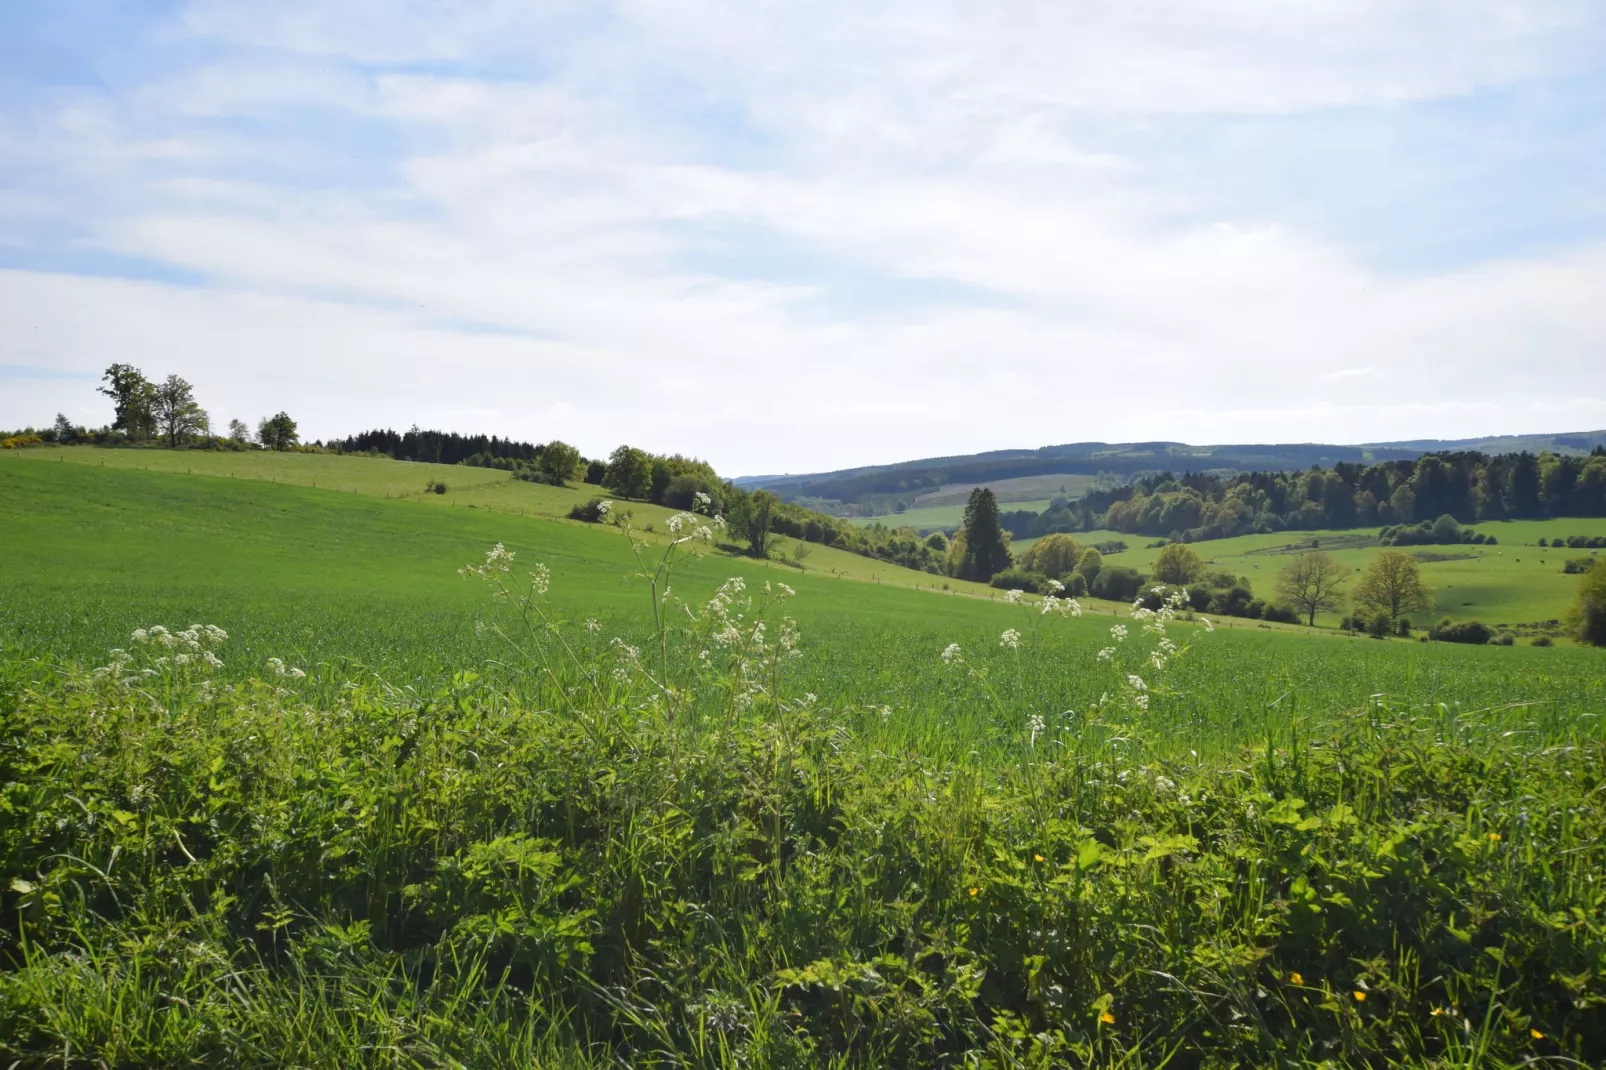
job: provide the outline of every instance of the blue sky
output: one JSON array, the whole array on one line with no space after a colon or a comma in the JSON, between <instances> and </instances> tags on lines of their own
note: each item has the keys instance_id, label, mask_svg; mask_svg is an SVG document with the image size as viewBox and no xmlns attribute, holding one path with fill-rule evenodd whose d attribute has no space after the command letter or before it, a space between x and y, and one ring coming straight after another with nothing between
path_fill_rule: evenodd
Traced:
<instances>
[{"instance_id":1,"label":"blue sky","mask_svg":"<svg viewBox=\"0 0 1606 1070\"><path fill-rule=\"evenodd\" d=\"M520 3L13 0L0 7L0 402L0 426L111 416L87 384L112 360L189 378L218 423L288 408L314 437L410 423L574 442L595 455L622 442L701 454L729 472L800 470L1083 439L1350 441L1606 427L1606 7L1594 0L1468 5L1462 0L1229 0L955 4Z\"/></svg>"}]
</instances>

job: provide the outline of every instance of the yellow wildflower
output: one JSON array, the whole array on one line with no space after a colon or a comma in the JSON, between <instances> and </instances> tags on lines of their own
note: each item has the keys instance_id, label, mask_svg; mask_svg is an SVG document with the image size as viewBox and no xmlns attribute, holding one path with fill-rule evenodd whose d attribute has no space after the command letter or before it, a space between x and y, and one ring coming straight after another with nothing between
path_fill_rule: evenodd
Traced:
<instances>
[{"instance_id":1,"label":"yellow wildflower","mask_svg":"<svg viewBox=\"0 0 1606 1070\"><path fill-rule=\"evenodd\" d=\"M1536 1040L1544 1039L1545 1034L1536 1029L1530 1029L1531 1037Z\"/></svg>"},{"instance_id":2,"label":"yellow wildflower","mask_svg":"<svg viewBox=\"0 0 1606 1070\"><path fill-rule=\"evenodd\" d=\"M1487 834L1487 839L1491 842L1498 842L1502 840L1502 835L1497 832L1491 832Z\"/></svg>"},{"instance_id":3,"label":"yellow wildflower","mask_svg":"<svg viewBox=\"0 0 1606 1070\"><path fill-rule=\"evenodd\" d=\"M1039 853L1040 854L1034 854L1034 860L1039 863L1045 862L1045 856Z\"/></svg>"},{"instance_id":4,"label":"yellow wildflower","mask_svg":"<svg viewBox=\"0 0 1606 1070\"><path fill-rule=\"evenodd\" d=\"M1303 985L1304 981L1302 974L1296 971L1289 974L1289 981L1295 985Z\"/></svg>"},{"instance_id":5,"label":"yellow wildflower","mask_svg":"<svg viewBox=\"0 0 1606 1070\"><path fill-rule=\"evenodd\" d=\"M979 893L979 887L973 886L968 889L968 894L972 897L976 897Z\"/></svg>"},{"instance_id":6,"label":"yellow wildflower","mask_svg":"<svg viewBox=\"0 0 1606 1070\"><path fill-rule=\"evenodd\" d=\"M1358 1002L1364 1002L1367 997L1367 992L1360 990L1354 990L1352 994L1355 1001Z\"/></svg>"},{"instance_id":7,"label":"yellow wildflower","mask_svg":"<svg viewBox=\"0 0 1606 1070\"><path fill-rule=\"evenodd\" d=\"M1111 1025L1115 1024L1116 1020L1113 1014L1107 1011L1100 1014L1100 1023Z\"/></svg>"}]
</instances>

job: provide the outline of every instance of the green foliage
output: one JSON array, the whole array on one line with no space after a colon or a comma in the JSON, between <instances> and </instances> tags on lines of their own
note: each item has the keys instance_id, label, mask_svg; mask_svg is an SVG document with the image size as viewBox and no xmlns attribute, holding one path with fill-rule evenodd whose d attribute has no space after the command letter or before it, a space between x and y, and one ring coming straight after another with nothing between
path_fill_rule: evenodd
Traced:
<instances>
[{"instance_id":1,"label":"green foliage","mask_svg":"<svg viewBox=\"0 0 1606 1070\"><path fill-rule=\"evenodd\" d=\"M1062 580L1078 567L1085 552L1079 543L1068 534L1051 534L1037 540L1022 557L1022 566L1026 569L1041 573L1048 577Z\"/></svg>"},{"instance_id":2,"label":"green foliage","mask_svg":"<svg viewBox=\"0 0 1606 1070\"><path fill-rule=\"evenodd\" d=\"M962 527L963 551L957 574L961 578L986 582L995 574L1012 566L1011 556L999 523L997 503L992 491L985 487L977 487L971 493L965 511Z\"/></svg>"},{"instance_id":3,"label":"green foliage","mask_svg":"<svg viewBox=\"0 0 1606 1070\"><path fill-rule=\"evenodd\" d=\"M1572 612L1572 616L1578 641L1595 646L1606 646L1606 568L1596 567L1590 569L1581 576Z\"/></svg>"},{"instance_id":4,"label":"green foliage","mask_svg":"<svg viewBox=\"0 0 1606 1070\"><path fill-rule=\"evenodd\" d=\"M1447 619L1430 629L1429 637L1436 641L1480 645L1488 643L1494 635L1493 630L1480 621L1469 621L1453 622Z\"/></svg>"},{"instance_id":5,"label":"green foliage","mask_svg":"<svg viewBox=\"0 0 1606 1070\"><path fill-rule=\"evenodd\" d=\"M989 581L992 587L1007 590L1016 590L1039 595L1048 591L1050 578L1040 571L1018 568L1009 568L994 574Z\"/></svg>"},{"instance_id":6,"label":"green foliage","mask_svg":"<svg viewBox=\"0 0 1606 1070\"><path fill-rule=\"evenodd\" d=\"M130 441L141 441L153 437L157 430L154 412L155 388L138 369L128 364L114 363L104 372L103 385L97 391L113 399L115 410L113 428L124 433Z\"/></svg>"},{"instance_id":7,"label":"green foliage","mask_svg":"<svg viewBox=\"0 0 1606 1070\"><path fill-rule=\"evenodd\" d=\"M1122 602L1129 601L1135 597L1144 580L1143 575L1134 569L1120 566L1102 568L1090 586L1090 593L1098 598Z\"/></svg>"},{"instance_id":8,"label":"green foliage","mask_svg":"<svg viewBox=\"0 0 1606 1070\"><path fill-rule=\"evenodd\" d=\"M1166 584L1187 585L1202 577L1207 570L1204 560L1191 546L1179 543L1174 543L1163 548L1155 560L1152 570L1155 580Z\"/></svg>"},{"instance_id":9,"label":"green foliage","mask_svg":"<svg viewBox=\"0 0 1606 1070\"><path fill-rule=\"evenodd\" d=\"M282 411L259 422L257 433L258 442L266 449L282 451L294 448L299 441L298 429L294 420L286 413Z\"/></svg>"},{"instance_id":10,"label":"green foliage","mask_svg":"<svg viewBox=\"0 0 1606 1070\"><path fill-rule=\"evenodd\" d=\"M545 481L557 486L561 486L572 480L580 480L585 472L584 460L578 449L559 440L554 440L543 446L540 454L536 461L536 469Z\"/></svg>"}]
</instances>

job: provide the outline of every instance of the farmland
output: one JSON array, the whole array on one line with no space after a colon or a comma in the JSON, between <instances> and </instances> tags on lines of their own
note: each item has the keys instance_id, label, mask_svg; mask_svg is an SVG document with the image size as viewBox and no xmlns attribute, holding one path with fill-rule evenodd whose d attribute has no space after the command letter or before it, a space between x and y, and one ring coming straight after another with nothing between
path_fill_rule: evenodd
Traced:
<instances>
[{"instance_id":1,"label":"farmland","mask_svg":"<svg viewBox=\"0 0 1606 1070\"><path fill-rule=\"evenodd\" d=\"M1606 671L1591 648L1471 648L1169 623L1162 637L1127 617L1053 615L956 581L943 593L927 577L819 548L801 571L703 543L669 544L667 512L636 505L641 558L620 530L553 518L590 491L514 483L497 473L354 458L66 450L0 457L0 693L5 905L0 1052L25 1061L361 1065L1143 1065L1514 1064L1544 1056L1596 1062L1606 1053L1606 865L1597 831L1606 821ZM551 589L531 603L535 627L481 579L457 574L499 542L516 554L506 583L544 563ZM1554 533L1496 524L1500 587L1540 584L1527 539L1593 530L1569 521ZM177 666L150 626L218 625L217 667ZM1201 545L1207 556L1262 583L1286 534ZM641 571L672 554L672 624L656 625ZM1112 562L1145 564L1142 539Z\"/></svg>"}]
</instances>

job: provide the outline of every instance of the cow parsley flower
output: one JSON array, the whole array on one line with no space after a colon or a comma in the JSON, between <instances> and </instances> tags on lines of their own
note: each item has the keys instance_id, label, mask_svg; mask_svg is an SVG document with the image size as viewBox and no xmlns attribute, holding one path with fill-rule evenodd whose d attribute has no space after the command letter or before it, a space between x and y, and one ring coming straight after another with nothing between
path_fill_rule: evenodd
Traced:
<instances>
[{"instance_id":1,"label":"cow parsley flower","mask_svg":"<svg viewBox=\"0 0 1606 1070\"><path fill-rule=\"evenodd\" d=\"M1146 691L1146 685L1142 678L1134 674L1128 674L1127 681L1130 687L1136 691Z\"/></svg>"},{"instance_id":2,"label":"cow parsley flower","mask_svg":"<svg viewBox=\"0 0 1606 1070\"><path fill-rule=\"evenodd\" d=\"M1022 598L1023 592L1017 588L1007 591L1003 599L1006 604L1018 604Z\"/></svg>"},{"instance_id":3,"label":"cow parsley flower","mask_svg":"<svg viewBox=\"0 0 1606 1070\"><path fill-rule=\"evenodd\" d=\"M962 656L960 645L956 643L950 643L943 651L941 656L944 663L950 663Z\"/></svg>"},{"instance_id":4,"label":"cow parsley flower","mask_svg":"<svg viewBox=\"0 0 1606 1070\"><path fill-rule=\"evenodd\" d=\"M1116 624L1110 628L1111 637L1118 643L1122 642L1127 638L1128 634L1127 626L1122 624Z\"/></svg>"},{"instance_id":5,"label":"cow parsley flower","mask_svg":"<svg viewBox=\"0 0 1606 1070\"><path fill-rule=\"evenodd\" d=\"M1015 629L1011 628L1003 631L1000 641L1001 646L1014 650L1019 648L1021 637L1020 633Z\"/></svg>"},{"instance_id":6,"label":"cow parsley flower","mask_svg":"<svg viewBox=\"0 0 1606 1070\"><path fill-rule=\"evenodd\" d=\"M1116 651L1114 647L1107 647L1100 650L1097 655L1097 659L1102 662L1107 662L1111 661Z\"/></svg>"}]
</instances>

